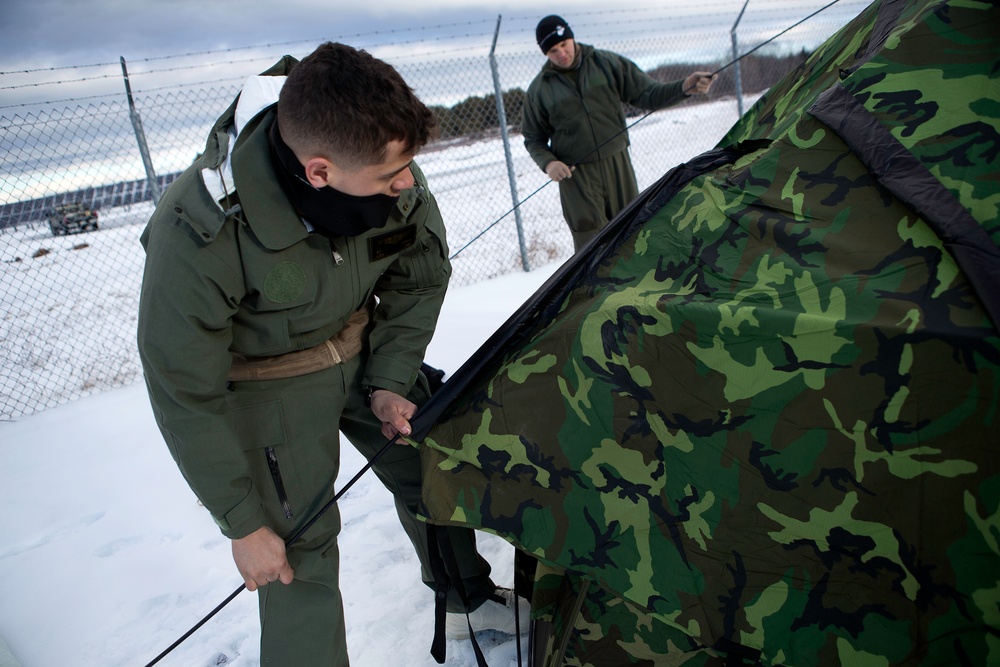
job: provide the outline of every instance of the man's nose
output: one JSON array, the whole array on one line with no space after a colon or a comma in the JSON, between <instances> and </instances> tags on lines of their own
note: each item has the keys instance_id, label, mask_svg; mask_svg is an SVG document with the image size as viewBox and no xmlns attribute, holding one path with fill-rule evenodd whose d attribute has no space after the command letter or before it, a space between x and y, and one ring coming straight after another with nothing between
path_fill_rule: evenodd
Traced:
<instances>
[{"instance_id":1,"label":"man's nose","mask_svg":"<svg viewBox=\"0 0 1000 667\"><path fill-rule=\"evenodd\" d=\"M393 181L391 186L393 191L397 193L407 189L411 188L416 184L411 170L408 166Z\"/></svg>"}]
</instances>

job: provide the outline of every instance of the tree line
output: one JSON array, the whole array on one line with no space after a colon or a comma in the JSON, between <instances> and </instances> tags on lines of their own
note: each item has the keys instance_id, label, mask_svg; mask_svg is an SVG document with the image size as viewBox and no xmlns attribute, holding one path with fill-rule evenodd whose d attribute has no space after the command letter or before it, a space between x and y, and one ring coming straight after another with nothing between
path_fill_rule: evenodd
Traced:
<instances>
[{"instance_id":1,"label":"tree line","mask_svg":"<svg viewBox=\"0 0 1000 667\"><path fill-rule=\"evenodd\" d=\"M468 139L473 140L495 136L499 130L499 119L495 93L484 96L471 96L452 106L435 105L430 107L438 123L440 140ZM740 60L740 76L744 95L767 90L793 69L805 61L810 54L803 50L796 54L782 56L752 54ZM502 92L506 118L510 132L520 132L522 111L526 92L519 87ZM662 65L648 72L657 81L668 81L682 79L695 70L703 70L712 66L703 63L695 64L680 64ZM728 67L719 74L713 86L710 99L736 94L736 80L734 68ZM633 116L644 112L625 105L626 115Z\"/></svg>"}]
</instances>

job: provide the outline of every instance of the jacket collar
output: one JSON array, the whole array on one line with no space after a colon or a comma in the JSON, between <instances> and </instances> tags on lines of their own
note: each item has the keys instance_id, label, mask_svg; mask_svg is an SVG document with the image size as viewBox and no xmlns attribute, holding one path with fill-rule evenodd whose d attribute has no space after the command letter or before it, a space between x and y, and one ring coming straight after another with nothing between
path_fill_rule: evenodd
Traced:
<instances>
[{"instance_id":1,"label":"jacket collar","mask_svg":"<svg viewBox=\"0 0 1000 667\"><path fill-rule=\"evenodd\" d=\"M309 231L288 201L284 192L281 188L271 158L267 135L277 112L273 105L250 121L235 143L231 158L233 178L238 188L240 183L253 184L238 191L244 219L264 246L272 250L284 249L308 237Z\"/></svg>"},{"instance_id":2,"label":"jacket collar","mask_svg":"<svg viewBox=\"0 0 1000 667\"><path fill-rule=\"evenodd\" d=\"M213 238L227 218L235 213L230 197L238 190L239 206L243 213L239 217L249 225L262 245L272 250L284 249L306 238L310 231L291 206L278 181L271 161L267 135L276 115L277 98L287 74L298 61L287 56L261 75L249 78L237 98L217 121L211 132L204 151L198 162L203 189L185 196L185 202L176 201L175 206L187 212L186 218L193 223L193 217L203 220ZM424 189L415 187L401 193L396 207L397 215L405 221ZM237 188L242 183L252 183L251 187Z\"/></svg>"},{"instance_id":3,"label":"jacket collar","mask_svg":"<svg viewBox=\"0 0 1000 667\"><path fill-rule=\"evenodd\" d=\"M194 197L199 201L212 200L216 205L215 218L219 226L236 211L231 198L239 183L253 183L253 187L242 188L238 193L241 216L264 246L274 250L286 248L305 237L309 232L288 203L276 180L271 164L267 140L267 130L274 118L278 96L288 74L298 61L290 56L285 56L261 75L249 77L235 100L216 122L211 131L204 151L198 162L204 193ZM183 208L190 211L192 204L189 200Z\"/></svg>"}]
</instances>

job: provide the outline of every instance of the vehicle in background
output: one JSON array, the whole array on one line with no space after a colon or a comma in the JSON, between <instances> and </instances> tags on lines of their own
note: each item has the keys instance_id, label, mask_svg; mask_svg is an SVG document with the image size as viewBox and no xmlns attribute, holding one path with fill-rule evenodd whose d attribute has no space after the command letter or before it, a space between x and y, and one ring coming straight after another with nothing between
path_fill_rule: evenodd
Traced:
<instances>
[{"instance_id":1,"label":"vehicle in background","mask_svg":"<svg viewBox=\"0 0 1000 667\"><path fill-rule=\"evenodd\" d=\"M80 203L68 203L55 206L48 214L48 220L49 226L54 236L66 235L98 230L98 213L96 209L89 208Z\"/></svg>"}]
</instances>

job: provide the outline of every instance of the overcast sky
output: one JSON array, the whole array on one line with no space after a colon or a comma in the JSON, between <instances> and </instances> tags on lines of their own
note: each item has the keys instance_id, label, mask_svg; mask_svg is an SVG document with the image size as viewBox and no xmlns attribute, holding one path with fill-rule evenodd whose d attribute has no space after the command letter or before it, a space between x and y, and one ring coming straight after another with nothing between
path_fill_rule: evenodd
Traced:
<instances>
[{"instance_id":1,"label":"overcast sky","mask_svg":"<svg viewBox=\"0 0 1000 667\"><path fill-rule=\"evenodd\" d=\"M545 14L559 13L572 25L590 13L594 21L613 23L619 10L623 29L641 34L644 23L642 10L680 18L718 15L727 26L734 20L745 0L592 0L185 0L0 0L0 72L116 61L120 55L132 59L262 45L297 40L312 41L379 32L387 33L438 25L451 25L450 32L461 33L460 23L470 22L475 32L487 32L500 14L507 20L520 19L531 26ZM744 21L767 15L798 18L827 4L830 0L749 0ZM858 12L858 0L839 0L839 5L852 5L851 16Z\"/></svg>"},{"instance_id":2,"label":"overcast sky","mask_svg":"<svg viewBox=\"0 0 1000 667\"><path fill-rule=\"evenodd\" d=\"M133 91L145 92L198 82L235 81L269 67L283 53L302 58L323 41L335 39L367 50L400 68L419 61L428 76L449 77L428 63L476 58L488 54L499 15L504 19L496 46L497 55L534 53L538 61L506 85L525 85L545 59L534 47L534 27L544 14L560 13L574 29L578 40L624 52L645 69L661 65L668 56L682 62L715 62L729 54L729 32L739 15L740 48L765 41L821 9L823 14L799 28L813 36L797 39L794 31L783 37L795 50L813 47L862 10L868 0L820 0L609 0L507 0L213 0L0 0L0 111L69 100L96 99L122 93L120 58L126 61Z\"/></svg>"},{"instance_id":3,"label":"overcast sky","mask_svg":"<svg viewBox=\"0 0 1000 667\"><path fill-rule=\"evenodd\" d=\"M498 15L541 18L545 13L562 13L571 24L573 12L612 8L606 0L558 0L541 3L537 0L421 0L417 2L369 0L0 0L0 71L114 62L122 55L130 60L195 51L207 51L299 40L321 40L362 33L399 31L418 26L495 21ZM616 3L613 7L690 7L690 3L673 0L628 0Z\"/></svg>"}]
</instances>

